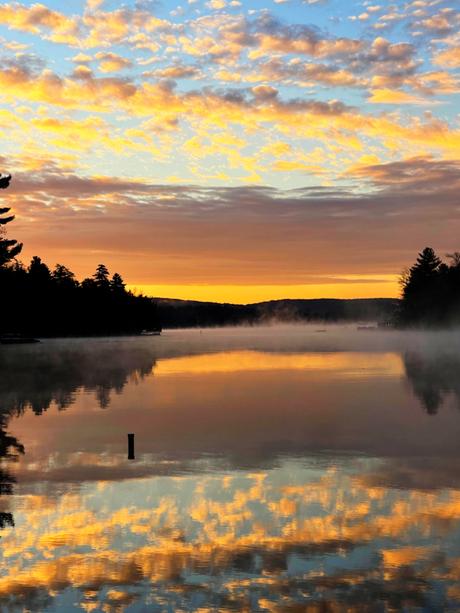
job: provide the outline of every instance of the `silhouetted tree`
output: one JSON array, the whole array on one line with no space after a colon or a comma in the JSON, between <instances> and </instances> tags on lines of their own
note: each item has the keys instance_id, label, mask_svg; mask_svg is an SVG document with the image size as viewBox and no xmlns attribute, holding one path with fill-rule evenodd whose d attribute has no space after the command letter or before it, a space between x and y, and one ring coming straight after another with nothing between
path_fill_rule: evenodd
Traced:
<instances>
[{"instance_id":1,"label":"silhouetted tree","mask_svg":"<svg viewBox=\"0 0 460 613\"><path fill-rule=\"evenodd\" d=\"M57 264L52 272L39 257L35 256L27 269L18 261L0 269L0 292L9 298L2 306L2 316L0 320L0 333L12 332L41 337L47 336L135 334L142 330L158 327L158 317L155 300L147 297L134 295L128 291L121 276L116 273L110 278L107 268L103 264L99 265L95 274L80 284L73 273L65 265Z\"/></svg>"},{"instance_id":2,"label":"silhouetted tree","mask_svg":"<svg viewBox=\"0 0 460 613\"><path fill-rule=\"evenodd\" d=\"M33 283L38 285L46 283L51 280L51 273L47 265L43 263L40 257L34 256L32 259L28 269L29 278Z\"/></svg>"},{"instance_id":3,"label":"silhouetted tree","mask_svg":"<svg viewBox=\"0 0 460 613\"><path fill-rule=\"evenodd\" d=\"M402 293L401 316L402 323L415 324L434 323L438 320L439 314L439 306L438 293L441 289L440 283L441 273L445 272L445 266L432 248L426 247L418 256L416 262L402 280Z\"/></svg>"},{"instance_id":4,"label":"silhouetted tree","mask_svg":"<svg viewBox=\"0 0 460 613\"><path fill-rule=\"evenodd\" d=\"M60 288L67 289L73 289L78 286L78 282L75 277L74 273L72 272L65 266L57 263L51 275L52 279L56 285Z\"/></svg>"},{"instance_id":5,"label":"silhouetted tree","mask_svg":"<svg viewBox=\"0 0 460 613\"><path fill-rule=\"evenodd\" d=\"M452 266L456 267L460 267L460 252L455 252L451 254L447 254L447 257L451 260L452 264Z\"/></svg>"},{"instance_id":6,"label":"silhouetted tree","mask_svg":"<svg viewBox=\"0 0 460 613\"><path fill-rule=\"evenodd\" d=\"M104 264L99 264L96 269L96 271L93 276L94 281L96 288L101 289L108 290L110 287L109 272L107 268Z\"/></svg>"},{"instance_id":7,"label":"silhouetted tree","mask_svg":"<svg viewBox=\"0 0 460 613\"><path fill-rule=\"evenodd\" d=\"M8 239L4 238L4 226L14 220L14 215L3 217L1 216L9 213L10 208L0 208L0 268L15 258L22 250L22 244L13 239ZM0 189L6 189L9 185L12 176L2 176L0 173Z\"/></svg>"},{"instance_id":8,"label":"silhouetted tree","mask_svg":"<svg viewBox=\"0 0 460 613\"><path fill-rule=\"evenodd\" d=\"M445 287L443 296L446 315L446 320L453 323L460 323L460 252L455 252L452 254L447 254L447 256L451 262L444 273L444 283Z\"/></svg>"},{"instance_id":9,"label":"silhouetted tree","mask_svg":"<svg viewBox=\"0 0 460 613\"><path fill-rule=\"evenodd\" d=\"M118 273L114 273L114 274L110 282L110 286L112 290L113 291L119 294L123 294L125 291L126 286L122 278Z\"/></svg>"},{"instance_id":10,"label":"silhouetted tree","mask_svg":"<svg viewBox=\"0 0 460 613\"><path fill-rule=\"evenodd\" d=\"M449 265L442 261L432 249L427 247L419 255L415 264L401 276L402 296L399 313L397 320L400 325L419 326L442 326L460 323L460 252L455 252L447 255L450 261Z\"/></svg>"},{"instance_id":11,"label":"silhouetted tree","mask_svg":"<svg viewBox=\"0 0 460 613\"><path fill-rule=\"evenodd\" d=\"M0 333L12 332L36 336L101 335L138 333L142 330L158 327L156 304L151 298L136 296L127 290L122 278L117 272L110 278L108 268L103 264L99 264L93 276L80 283L66 266L58 263L52 272L39 256L34 256L27 268L15 259L23 247L17 241L4 239L4 227L14 219L7 208L0 208ZM0 188L4 189L8 187L11 177L0 176Z\"/></svg>"}]
</instances>

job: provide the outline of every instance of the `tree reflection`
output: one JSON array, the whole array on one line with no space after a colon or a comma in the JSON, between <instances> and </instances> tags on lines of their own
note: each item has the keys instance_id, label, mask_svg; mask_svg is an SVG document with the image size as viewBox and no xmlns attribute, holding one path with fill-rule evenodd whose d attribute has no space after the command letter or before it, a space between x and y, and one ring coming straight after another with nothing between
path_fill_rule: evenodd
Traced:
<instances>
[{"instance_id":1,"label":"tree reflection","mask_svg":"<svg viewBox=\"0 0 460 613\"><path fill-rule=\"evenodd\" d=\"M6 467L21 455L25 453L24 446L14 437L7 433L7 426L11 417L20 415L30 408L36 415L40 415L53 404L60 410L64 410L73 404L78 391L93 392L100 408L105 408L109 406L113 392L120 394L129 380L140 380L153 371L155 360L150 349L136 346L119 350L112 342L63 349L51 346L45 349L15 348L8 349L0 353L0 449L0 529L15 525L12 513L4 510L1 504L2 497L13 493L15 478Z\"/></svg>"},{"instance_id":2,"label":"tree reflection","mask_svg":"<svg viewBox=\"0 0 460 613\"><path fill-rule=\"evenodd\" d=\"M440 355L436 353L409 352L404 355L405 374L415 394L428 414L432 415L436 414L448 396L454 396L460 410L460 356L449 354Z\"/></svg>"},{"instance_id":3,"label":"tree reflection","mask_svg":"<svg viewBox=\"0 0 460 613\"><path fill-rule=\"evenodd\" d=\"M20 454L24 454L24 446L20 444L16 438L8 434L5 428L5 420L0 417L0 497L13 494L13 486L15 482L14 476L6 469L5 464L16 460ZM0 509L0 529L10 526L14 526L14 521L12 513Z\"/></svg>"},{"instance_id":4,"label":"tree reflection","mask_svg":"<svg viewBox=\"0 0 460 613\"><path fill-rule=\"evenodd\" d=\"M81 346L68 347L64 349L51 346L46 348L5 351L0 354L0 371L5 375L0 378L0 409L3 415L19 415L29 408L39 416L53 404L60 410L64 410L72 405L79 391L94 393L100 408L106 408L110 403L112 393L120 394L129 380L143 378L152 372L156 360L148 348L137 346L119 348L116 343L94 342Z\"/></svg>"}]
</instances>

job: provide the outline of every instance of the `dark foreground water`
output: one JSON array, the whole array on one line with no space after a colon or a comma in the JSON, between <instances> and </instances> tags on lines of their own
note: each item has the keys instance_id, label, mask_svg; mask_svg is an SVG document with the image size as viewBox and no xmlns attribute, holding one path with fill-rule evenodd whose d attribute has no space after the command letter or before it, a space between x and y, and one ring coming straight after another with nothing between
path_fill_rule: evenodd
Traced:
<instances>
[{"instance_id":1,"label":"dark foreground water","mask_svg":"<svg viewBox=\"0 0 460 613\"><path fill-rule=\"evenodd\" d=\"M0 513L0 611L128 612L161 611L258 611L296 613L306 611L460 611L460 337L455 334L403 334L354 329L300 327L225 331L168 331L160 338L47 341L38 346L0 346ZM136 460L127 460L127 435L136 434Z\"/></svg>"}]
</instances>

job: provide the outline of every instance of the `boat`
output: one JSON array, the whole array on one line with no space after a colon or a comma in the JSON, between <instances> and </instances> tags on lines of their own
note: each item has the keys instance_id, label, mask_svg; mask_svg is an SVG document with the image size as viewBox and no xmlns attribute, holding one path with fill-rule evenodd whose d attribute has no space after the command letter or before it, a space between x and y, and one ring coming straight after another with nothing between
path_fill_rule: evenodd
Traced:
<instances>
[{"instance_id":1,"label":"boat","mask_svg":"<svg viewBox=\"0 0 460 613\"><path fill-rule=\"evenodd\" d=\"M162 330L160 329L155 329L151 330L142 330L140 333L141 336L157 336L161 335Z\"/></svg>"},{"instance_id":2,"label":"boat","mask_svg":"<svg viewBox=\"0 0 460 613\"><path fill-rule=\"evenodd\" d=\"M13 334L5 334L0 336L0 344L16 345L19 344L29 344L40 343L40 340L31 337L27 337L19 335Z\"/></svg>"}]
</instances>

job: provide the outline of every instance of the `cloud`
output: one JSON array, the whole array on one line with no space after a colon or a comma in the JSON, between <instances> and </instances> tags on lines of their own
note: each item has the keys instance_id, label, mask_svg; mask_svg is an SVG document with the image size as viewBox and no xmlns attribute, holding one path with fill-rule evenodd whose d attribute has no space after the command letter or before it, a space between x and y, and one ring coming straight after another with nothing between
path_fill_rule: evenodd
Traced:
<instances>
[{"instance_id":1,"label":"cloud","mask_svg":"<svg viewBox=\"0 0 460 613\"><path fill-rule=\"evenodd\" d=\"M276 229L276 204L285 199L289 187L318 185L330 195L330 201L322 200L317 230L323 232L329 245L360 224L371 232L371 223L364 222L372 208L354 188L360 180L365 193L375 192L384 219L414 214L411 190L408 208L396 206L402 188L410 191L405 179L387 188L370 175L377 166L422 158L428 160L426 171L432 178L436 162L456 161L460 144L460 135L453 102L458 88L455 26L444 32L445 20L454 26L459 18L442 5L418 1L407 4L407 18L399 8L365 4L359 12L369 16L349 24L353 32L318 26L284 10L285 20L277 19L268 9L251 11L230 4L211 10L203 4L188 7L184 15L162 19L157 5L141 2L111 7L110 3L81 3L81 12L31 3L6 3L0 21L22 34L27 50L9 41L0 69L0 133L13 170L40 174L45 192L34 188L24 197L17 223L26 224L52 208L58 216L93 214L99 224L132 205L139 216L142 202L148 211L183 212L176 219L186 240L186 217L173 186L184 186L270 184L281 188L266 204L268 236L285 251L290 266L296 266L291 250ZM245 210L221 205L222 192L214 198L201 194L204 220L221 239L224 225L215 212L221 207L250 243L252 234L244 226ZM448 187L436 182L444 208L438 226L441 243L450 244L451 203ZM309 192L303 210L297 200L292 213L308 234L307 216L316 212L312 204L319 191ZM256 245L236 245L255 263L250 276L254 280L262 252L262 238L256 231ZM85 195L64 196L64 182L72 178ZM199 198L188 197L188 216L199 218ZM128 177L107 192L102 188L117 174ZM374 24L398 24L402 26L375 35ZM197 279L196 265L203 267L204 259L195 254L195 273L190 265L190 277ZM166 187L161 204L153 195L159 183ZM38 56L55 48L60 60ZM251 202L261 194L251 190L243 195ZM219 262L230 258L216 244ZM142 241L149 255L151 248L141 226ZM316 20L317 10L309 7L306 18ZM418 173L420 192L430 188ZM423 215L431 215L427 201L422 202ZM417 225L420 240L428 234ZM337 195L337 209L332 209L333 193ZM126 269L134 271L134 254ZM40 245L28 228L33 245ZM164 270L173 271L164 257ZM286 268L281 275L297 276ZM241 266L234 278L246 274ZM120 209L112 204L120 196Z\"/></svg>"},{"instance_id":2,"label":"cloud","mask_svg":"<svg viewBox=\"0 0 460 613\"><path fill-rule=\"evenodd\" d=\"M370 92L369 102L383 104L393 104L397 105L406 104L429 104L427 100L412 94L399 90L393 90L386 88L381 89L375 89Z\"/></svg>"},{"instance_id":3,"label":"cloud","mask_svg":"<svg viewBox=\"0 0 460 613\"><path fill-rule=\"evenodd\" d=\"M370 165L356 168L353 172L354 176L371 180L374 185L380 188L390 189L415 194L420 192L424 194L435 193L453 193L460 188L460 160L436 160L431 157L419 156L413 158L384 164Z\"/></svg>"},{"instance_id":4,"label":"cloud","mask_svg":"<svg viewBox=\"0 0 460 613\"><path fill-rule=\"evenodd\" d=\"M452 68L456 68L460 67L460 46L453 46L449 48L439 52L434 56L434 62L439 65L445 67Z\"/></svg>"},{"instance_id":5,"label":"cloud","mask_svg":"<svg viewBox=\"0 0 460 613\"><path fill-rule=\"evenodd\" d=\"M327 57L351 55L357 53L363 46L362 41L343 37L339 38L328 38L321 34L316 28L302 25L285 25L268 14L264 14L255 21L254 28L254 35L257 42L257 50L250 56L254 57L273 52L280 52L286 54L294 54L307 55L315 57Z\"/></svg>"},{"instance_id":6,"label":"cloud","mask_svg":"<svg viewBox=\"0 0 460 613\"><path fill-rule=\"evenodd\" d=\"M77 44L79 30L78 21L74 18L65 16L64 14L50 9L43 4L37 3L30 6L25 6L18 3L9 3L3 4L0 13L0 23L7 25L11 29L15 29L34 34L47 33L50 39L56 42L64 42L70 44Z\"/></svg>"},{"instance_id":7,"label":"cloud","mask_svg":"<svg viewBox=\"0 0 460 613\"><path fill-rule=\"evenodd\" d=\"M225 68L214 73L214 77L228 81L242 82L273 81L283 81L304 87L310 85L357 87L368 88L373 82L375 87L397 90L404 86L417 89L425 96L441 92L442 85L450 79L450 92L455 88L454 80L445 73L438 76L439 84L426 85L429 73L418 75L417 46L404 42L392 42L380 35L371 41L347 38L334 38L311 26L295 24L286 25L266 12L251 20L227 15L216 17L203 17L191 23L190 28L196 32L195 36L182 36L178 38L184 51L197 58L206 56L214 63L241 61L237 71ZM409 92L399 92L399 102L418 104L423 99ZM321 59L326 62L316 64L303 62L302 56ZM288 61L282 61L279 55L293 55ZM249 64L244 56L244 52L248 53ZM396 92L392 98L398 102Z\"/></svg>"},{"instance_id":8,"label":"cloud","mask_svg":"<svg viewBox=\"0 0 460 613\"><path fill-rule=\"evenodd\" d=\"M182 159L183 177L175 180L228 180L229 171L238 170L237 181L255 181L259 183L272 179L272 161L263 160L262 149L273 136L279 140L290 139L294 152L291 157L276 161L277 173L322 174L325 180L338 180L341 165L350 166L364 153L370 138L375 142L375 151L382 157L400 149L415 153L420 146L431 155L440 154L453 157L460 144L460 130L429 115L405 119L395 114L366 114L337 100L324 101L310 96L287 98L281 94L281 83L298 82L307 86L312 84L365 86L366 78L344 70L334 70L322 63L282 61L275 59L259 63L259 78L254 78L250 88L200 88L181 91L173 78L198 78L194 67L178 63L154 70L141 81L132 77L99 77L94 74L87 63L77 65L70 76L61 76L20 56L5 63L0 79L4 101L45 104L51 108L41 110L41 117L27 123L21 115L10 115L3 128L14 138L22 130L21 142L28 136L28 148L40 149L35 130L48 131L47 143L56 149L104 152L126 157L135 153L148 155L158 163L171 165L173 159ZM450 92L456 87L447 73L439 71L417 75L417 95L383 85L381 81L372 80L371 103L424 104L434 100L434 92ZM69 138L68 119L56 120L56 115L75 110L90 113L87 124L81 121L82 133ZM130 119L130 126L124 128L114 123L112 112ZM94 59L113 60L113 56L101 51ZM256 133L260 142L257 151L249 149ZM98 125L90 120L97 112L105 118ZM219 142L214 132L226 133L227 143ZM307 144L308 154L298 154ZM92 131L99 130L100 139ZM405 78L414 82L414 75Z\"/></svg>"},{"instance_id":9,"label":"cloud","mask_svg":"<svg viewBox=\"0 0 460 613\"><path fill-rule=\"evenodd\" d=\"M273 58L259 64L257 67L258 72L257 79L272 82L285 82L292 83L303 86L321 84L335 87L340 86L350 87L363 86L363 80L356 75L342 68L321 63L304 62L293 59L287 62L277 58ZM252 74L241 75L240 81L247 79L252 80Z\"/></svg>"},{"instance_id":10,"label":"cloud","mask_svg":"<svg viewBox=\"0 0 460 613\"><path fill-rule=\"evenodd\" d=\"M444 34L451 31L452 27L452 24L448 18L443 15L439 14L423 19L420 23L420 25L431 32L433 32L436 34Z\"/></svg>"},{"instance_id":11,"label":"cloud","mask_svg":"<svg viewBox=\"0 0 460 613\"><path fill-rule=\"evenodd\" d=\"M132 66L132 62L128 59L121 56L117 54L109 52L100 52L95 55L95 59L99 61L99 70L104 73L117 72L124 69L128 68Z\"/></svg>"},{"instance_id":12,"label":"cloud","mask_svg":"<svg viewBox=\"0 0 460 613\"><path fill-rule=\"evenodd\" d=\"M92 11L99 9L101 7L105 0L87 0L86 3L87 8Z\"/></svg>"},{"instance_id":13,"label":"cloud","mask_svg":"<svg viewBox=\"0 0 460 613\"><path fill-rule=\"evenodd\" d=\"M132 9L122 8L111 11L105 11L101 10L102 1L94 0L87 4L88 10L81 15L69 16L38 3L29 6L18 3L3 4L0 16L0 23L7 25L9 29L14 29L41 36L55 43L63 44L81 48L106 47L112 44L125 43L142 30L149 32L160 30L164 31L170 28L169 22L157 18L148 11L141 7Z\"/></svg>"},{"instance_id":14,"label":"cloud","mask_svg":"<svg viewBox=\"0 0 460 613\"><path fill-rule=\"evenodd\" d=\"M25 255L38 250L47 260L63 259L62 253L68 254L66 263L79 274L89 274L85 262L91 260L91 250L96 245L105 252L108 266L120 268L120 253L124 256L120 272L134 284L145 283L152 275L158 283L266 283L298 284L310 281L310 274L397 273L423 245L432 242L432 227L439 227L444 218L450 219L438 236L439 247L444 251L454 251L460 219L458 209L459 162L416 158L399 162L358 167L347 172L347 180L367 180L373 188L366 194L345 190L277 190L268 187L208 188L189 185L161 185L110 177L85 177L51 166L27 174L15 173L13 187L6 196L17 214L16 229L25 243ZM299 170L318 173L305 162ZM139 257L143 263L142 278L139 274ZM123 237L119 233L120 223L123 227ZM266 244L272 247L267 255Z\"/></svg>"},{"instance_id":15,"label":"cloud","mask_svg":"<svg viewBox=\"0 0 460 613\"><path fill-rule=\"evenodd\" d=\"M80 52L79 53L72 57L72 61L79 64L89 63L89 62L93 61L93 57L87 54Z\"/></svg>"},{"instance_id":16,"label":"cloud","mask_svg":"<svg viewBox=\"0 0 460 613\"><path fill-rule=\"evenodd\" d=\"M181 64L176 64L161 68L157 69L143 74L144 77L155 77L161 79L171 79L194 78L200 76L200 70L194 66Z\"/></svg>"},{"instance_id":17,"label":"cloud","mask_svg":"<svg viewBox=\"0 0 460 613\"><path fill-rule=\"evenodd\" d=\"M213 10L220 10L225 8L227 3L226 0L211 0L205 4L207 7Z\"/></svg>"},{"instance_id":18,"label":"cloud","mask_svg":"<svg viewBox=\"0 0 460 613\"><path fill-rule=\"evenodd\" d=\"M0 84L5 98L19 98L26 100L71 108L108 109L116 102L131 96L136 92L136 87L127 80L115 78L94 78L90 70L85 67L84 72L77 73L77 77L85 76L84 80L68 78L62 78L48 69L44 70L40 73L34 72L29 68L17 64L0 72Z\"/></svg>"}]
</instances>

